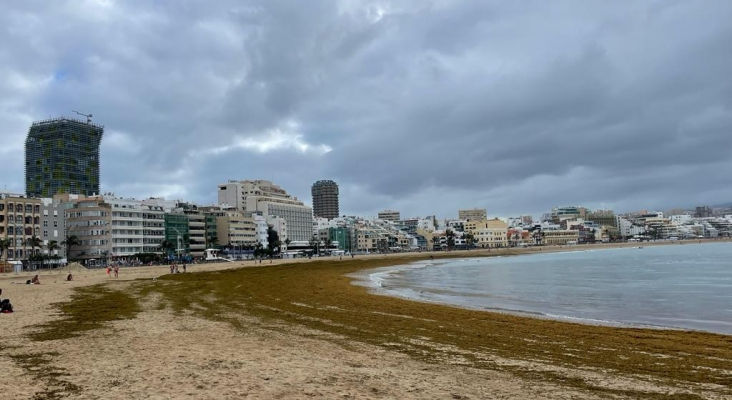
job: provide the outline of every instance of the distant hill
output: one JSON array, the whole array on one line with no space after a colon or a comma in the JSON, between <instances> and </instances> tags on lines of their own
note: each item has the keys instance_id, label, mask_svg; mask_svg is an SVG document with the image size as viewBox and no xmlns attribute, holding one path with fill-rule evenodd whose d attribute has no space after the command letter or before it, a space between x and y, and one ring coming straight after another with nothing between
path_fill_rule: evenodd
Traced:
<instances>
[{"instance_id":1,"label":"distant hill","mask_svg":"<svg viewBox=\"0 0 732 400\"><path fill-rule=\"evenodd\" d=\"M714 209L715 208L732 208L732 202L730 202L726 203L717 205L709 206Z\"/></svg>"}]
</instances>

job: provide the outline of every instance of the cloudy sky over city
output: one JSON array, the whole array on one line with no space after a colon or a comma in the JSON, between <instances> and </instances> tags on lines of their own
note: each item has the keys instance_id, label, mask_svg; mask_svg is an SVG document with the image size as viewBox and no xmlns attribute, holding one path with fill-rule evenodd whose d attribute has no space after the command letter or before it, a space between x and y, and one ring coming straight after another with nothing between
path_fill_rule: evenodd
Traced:
<instances>
[{"instance_id":1,"label":"cloudy sky over city","mask_svg":"<svg viewBox=\"0 0 732 400\"><path fill-rule=\"evenodd\" d=\"M0 6L0 113L2 183L8 191L24 192L24 143L31 121L72 114L72 109L94 114L94 121L105 126L101 163L102 190L126 197L163 196L208 204L217 202L217 185L231 179L269 179L309 203L311 184L320 179L334 179L341 188L341 214L372 215L384 208L401 210L404 216L430 215L456 217L458 208L487 207L489 215L540 214L562 204L629 211L732 202L732 3L728 1L446 1L162 1L5 1Z\"/></svg>"}]
</instances>

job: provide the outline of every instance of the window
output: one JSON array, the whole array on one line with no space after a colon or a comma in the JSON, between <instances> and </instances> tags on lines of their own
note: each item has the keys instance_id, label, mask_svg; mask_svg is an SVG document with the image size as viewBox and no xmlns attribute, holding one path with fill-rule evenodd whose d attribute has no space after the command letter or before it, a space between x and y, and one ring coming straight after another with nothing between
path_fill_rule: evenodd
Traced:
<instances>
[{"instance_id":1,"label":"window","mask_svg":"<svg viewBox=\"0 0 732 400\"><path fill-rule=\"evenodd\" d=\"M58 216L58 211L56 210L54 210L53 216L56 217Z\"/></svg>"},{"instance_id":2,"label":"window","mask_svg":"<svg viewBox=\"0 0 732 400\"><path fill-rule=\"evenodd\" d=\"M43 231L43 236L44 238L48 237L48 231L46 230Z\"/></svg>"},{"instance_id":3,"label":"window","mask_svg":"<svg viewBox=\"0 0 732 400\"><path fill-rule=\"evenodd\" d=\"M48 221L44 220L43 223L43 227L48 227Z\"/></svg>"},{"instance_id":4,"label":"window","mask_svg":"<svg viewBox=\"0 0 732 400\"><path fill-rule=\"evenodd\" d=\"M54 227L57 227L58 225L58 221L54 221L53 224Z\"/></svg>"},{"instance_id":5,"label":"window","mask_svg":"<svg viewBox=\"0 0 732 400\"><path fill-rule=\"evenodd\" d=\"M14 215L9 215L8 218L8 222L13 223L15 222L15 218Z\"/></svg>"}]
</instances>

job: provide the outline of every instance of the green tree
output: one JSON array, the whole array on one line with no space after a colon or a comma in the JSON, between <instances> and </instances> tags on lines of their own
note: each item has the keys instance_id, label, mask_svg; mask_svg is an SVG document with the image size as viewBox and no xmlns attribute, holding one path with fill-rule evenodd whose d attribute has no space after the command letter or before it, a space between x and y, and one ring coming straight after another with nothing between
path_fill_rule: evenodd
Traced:
<instances>
[{"instance_id":1,"label":"green tree","mask_svg":"<svg viewBox=\"0 0 732 400\"><path fill-rule=\"evenodd\" d=\"M474 247L475 241L476 243L475 237L472 233L468 233L464 235L468 249L470 249Z\"/></svg>"},{"instance_id":2,"label":"green tree","mask_svg":"<svg viewBox=\"0 0 732 400\"><path fill-rule=\"evenodd\" d=\"M314 254L317 253L317 248L319 244L319 239L315 235L310 239L309 244L309 245L311 249Z\"/></svg>"},{"instance_id":3,"label":"green tree","mask_svg":"<svg viewBox=\"0 0 732 400\"><path fill-rule=\"evenodd\" d=\"M61 246L65 246L66 250L66 253L68 261L72 261L71 253L72 255L72 249L77 246L81 246L81 242L79 238L75 235L69 235L65 240L61 242Z\"/></svg>"},{"instance_id":4,"label":"green tree","mask_svg":"<svg viewBox=\"0 0 732 400\"><path fill-rule=\"evenodd\" d=\"M217 248L218 246L219 241L217 235L213 234L210 234L207 238L207 242L206 247L209 248Z\"/></svg>"},{"instance_id":5,"label":"green tree","mask_svg":"<svg viewBox=\"0 0 732 400\"><path fill-rule=\"evenodd\" d=\"M163 254L168 255L173 251L176 249L176 245L173 243L167 240L163 240L159 246L159 249Z\"/></svg>"},{"instance_id":6,"label":"green tree","mask_svg":"<svg viewBox=\"0 0 732 400\"><path fill-rule=\"evenodd\" d=\"M33 236L29 238L26 241L27 246L31 246L31 253L34 254L37 252L35 252L36 248L40 248L39 249L43 247L43 241L35 235L31 235Z\"/></svg>"},{"instance_id":7,"label":"green tree","mask_svg":"<svg viewBox=\"0 0 732 400\"><path fill-rule=\"evenodd\" d=\"M8 259L7 254L8 249L10 248L12 243L11 239L4 238L6 239L0 239L0 257L1 259L4 255L5 257L5 262Z\"/></svg>"},{"instance_id":8,"label":"green tree","mask_svg":"<svg viewBox=\"0 0 732 400\"><path fill-rule=\"evenodd\" d=\"M51 240L47 246L47 250L49 255L53 255L55 250L56 251L60 249L58 242L55 240Z\"/></svg>"},{"instance_id":9,"label":"green tree","mask_svg":"<svg viewBox=\"0 0 732 400\"><path fill-rule=\"evenodd\" d=\"M455 234L452 230L448 229L447 231L446 229L447 246L447 250L451 250L454 247L455 243Z\"/></svg>"}]
</instances>

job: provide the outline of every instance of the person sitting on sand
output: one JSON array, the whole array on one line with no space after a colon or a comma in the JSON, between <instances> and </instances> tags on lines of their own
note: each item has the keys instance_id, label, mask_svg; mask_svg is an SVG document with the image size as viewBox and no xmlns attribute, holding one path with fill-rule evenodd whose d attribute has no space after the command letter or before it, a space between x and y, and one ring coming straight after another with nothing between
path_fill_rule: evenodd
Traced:
<instances>
[{"instance_id":1,"label":"person sitting on sand","mask_svg":"<svg viewBox=\"0 0 732 400\"><path fill-rule=\"evenodd\" d=\"M73 279L73 277L71 273L69 273L66 279L68 281L72 281Z\"/></svg>"},{"instance_id":2,"label":"person sitting on sand","mask_svg":"<svg viewBox=\"0 0 732 400\"><path fill-rule=\"evenodd\" d=\"M9 299L0 299L0 313L13 313L13 309L12 304L11 304ZM2 289L0 289L0 295L2 295Z\"/></svg>"},{"instance_id":3,"label":"person sitting on sand","mask_svg":"<svg viewBox=\"0 0 732 400\"><path fill-rule=\"evenodd\" d=\"M31 284L36 284L36 285L40 284L39 277L38 275L35 275L31 281Z\"/></svg>"}]
</instances>

